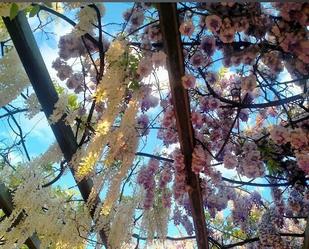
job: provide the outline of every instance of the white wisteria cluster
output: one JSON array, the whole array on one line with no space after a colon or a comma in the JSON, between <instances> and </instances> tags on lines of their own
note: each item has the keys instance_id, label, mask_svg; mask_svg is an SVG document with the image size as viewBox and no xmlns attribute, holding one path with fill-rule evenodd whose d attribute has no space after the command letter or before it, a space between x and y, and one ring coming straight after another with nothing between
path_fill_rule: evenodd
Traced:
<instances>
[{"instance_id":1,"label":"white wisteria cluster","mask_svg":"<svg viewBox=\"0 0 309 249\"><path fill-rule=\"evenodd\" d=\"M28 78L21 62L14 47L0 59L0 90L1 88L0 95L0 107L1 107L9 103L17 97L23 90L26 87L31 83Z\"/></svg>"},{"instance_id":2,"label":"white wisteria cluster","mask_svg":"<svg viewBox=\"0 0 309 249\"><path fill-rule=\"evenodd\" d=\"M99 159L105 146L109 142L112 144L109 140L109 136L108 136L110 129L116 118L120 112L120 104L124 95L126 87L128 83L125 76L125 69L123 65L118 62L121 58L125 51L125 43L120 41L116 40L111 45L106 54L108 66L106 72L99 85L95 94L95 96L97 103L105 102L107 107L101 118L98 122L95 135L90 142L86 150L86 156L82 159L77 172L79 178L81 179L88 175L93 169L96 163Z\"/></svg>"},{"instance_id":3,"label":"white wisteria cluster","mask_svg":"<svg viewBox=\"0 0 309 249\"><path fill-rule=\"evenodd\" d=\"M39 102L35 93L32 93L27 99L25 102L27 110L26 116L30 119L34 117L34 116L40 112L41 108L41 104Z\"/></svg>"},{"instance_id":4,"label":"white wisteria cluster","mask_svg":"<svg viewBox=\"0 0 309 249\"><path fill-rule=\"evenodd\" d=\"M121 160L121 164L111 183L105 200L102 209L102 214L105 215L109 213L114 203L117 199L119 195L119 191L121 183L123 179L126 175L129 169L132 165L135 157L135 153L137 149L138 145L138 134L135 128L136 122L136 116L140 104L138 100L140 94L136 93L133 97L129 104L129 106L125 112L122 118L120 126L115 133L116 133L116 138L121 138L114 141L110 140L111 149L112 153L109 154L113 155L108 159L112 161L117 160ZM122 151L121 155L119 155L119 151ZM115 154L118 152L118 155Z\"/></svg>"},{"instance_id":5,"label":"white wisteria cluster","mask_svg":"<svg viewBox=\"0 0 309 249\"><path fill-rule=\"evenodd\" d=\"M40 239L40 244L42 248L77 249L84 248L89 229L91 224L91 219L86 208L81 203L67 202L72 197L67 193L54 191L51 187L44 188L42 187L46 180L45 173L43 169L46 164L60 161L62 157L58 144L54 142L44 154L36 158L32 161L22 166L19 170L15 172L13 177L21 180L14 193L13 198L14 208L13 213L0 224L0 235L4 237L7 242L3 245L3 249L21 248L26 239L35 233ZM15 224L11 230L12 224Z\"/></svg>"},{"instance_id":6,"label":"white wisteria cluster","mask_svg":"<svg viewBox=\"0 0 309 249\"><path fill-rule=\"evenodd\" d=\"M51 124L53 124L59 121L66 111L68 103L68 95L64 93L62 94L60 94L59 97L58 101L55 103L54 108L52 115L49 116L49 120Z\"/></svg>"},{"instance_id":7,"label":"white wisteria cluster","mask_svg":"<svg viewBox=\"0 0 309 249\"><path fill-rule=\"evenodd\" d=\"M94 25L95 24L97 23L97 15L96 11L93 7L85 6L82 8L81 8L77 15L77 17L79 21L75 27L75 31L77 35L81 35L80 36L85 34L88 33L92 34L93 33ZM104 16L105 10L104 5L101 3L97 4L96 5L99 10L101 18L102 17Z\"/></svg>"}]
</instances>

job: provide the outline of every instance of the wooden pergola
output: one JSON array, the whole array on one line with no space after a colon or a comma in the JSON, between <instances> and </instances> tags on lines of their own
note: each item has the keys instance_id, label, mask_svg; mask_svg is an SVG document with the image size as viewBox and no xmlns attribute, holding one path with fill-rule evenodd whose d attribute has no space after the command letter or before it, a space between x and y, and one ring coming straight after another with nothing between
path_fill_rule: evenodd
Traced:
<instances>
[{"instance_id":1,"label":"wooden pergola","mask_svg":"<svg viewBox=\"0 0 309 249\"><path fill-rule=\"evenodd\" d=\"M209 249L209 240L205 218L199 177L191 171L192 154L195 144L195 142L191 120L189 97L187 92L181 84L181 78L185 73L182 45L179 30L179 23L176 3L159 3L157 6L159 14L161 31L163 36L163 43L165 51L167 55L167 67L169 74L169 79L173 103L176 118L177 130L181 149L185 159L186 180L189 187L189 196L197 243L199 249ZM58 99L58 97L30 27L24 13L20 12L15 19L4 18L4 22L7 28L35 92L47 118L52 114L54 106ZM52 130L61 149L66 161L69 162L76 151L78 147L72 129L62 121L51 125ZM4 185L0 184L0 206L8 216L12 211L12 203L10 195ZM93 186L92 179L77 181L77 185L84 200L86 202ZM36 236L34 235L26 241L27 246L31 249L39 248L39 242ZM109 248L107 236L104 231L100 231L100 236L102 241L106 248ZM307 229L305 239L304 249L309 249L308 240L308 227ZM97 196L94 207L102 201ZM76 173L73 168L70 168L75 180L76 178ZM94 219L94 208L91 208L89 212Z\"/></svg>"}]
</instances>

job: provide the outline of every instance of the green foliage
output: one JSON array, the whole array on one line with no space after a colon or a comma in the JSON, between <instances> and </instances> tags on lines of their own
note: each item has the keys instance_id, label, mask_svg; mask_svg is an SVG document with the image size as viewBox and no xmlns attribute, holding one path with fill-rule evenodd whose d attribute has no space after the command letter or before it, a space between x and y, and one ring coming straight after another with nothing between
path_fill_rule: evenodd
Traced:
<instances>
[{"instance_id":1,"label":"green foliage","mask_svg":"<svg viewBox=\"0 0 309 249\"><path fill-rule=\"evenodd\" d=\"M31 7L31 9L29 13L29 17L34 17L40 10L40 6L39 5L35 5Z\"/></svg>"},{"instance_id":2,"label":"green foliage","mask_svg":"<svg viewBox=\"0 0 309 249\"><path fill-rule=\"evenodd\" d=\"M56 91L58 95L62 94L64 92L64 88L59 85L60 84L54 83L54 86Z\"/></svg>"},{"instance_id":3,"label":"green foliage","mask_svg":"<svg viewBox=\"0 0 309 249\"><path fill-rule=\"evenodd\" d=\"M74 94L70 94L69 93L68 100L69 109L75 110L76 109L80 106L79 105L77 100L78 100L77 96Z\"/></svg>"},{"instance_id":4,"label":"green foliage","mask_svg":"<svg viewBox=\"0 0 309 249\"><path fill-rule=\"evenodd\" d=\"M19 8L17 4L16 3L12 3L10 10L10 20L13 20L17 15L19 11Z\"/></svg>"},{"instance_id":5,"label":"green foliage","mask_svg":"<svg viewBox=\"0 0 309 249\"><path fill-rule=\"evenodd\" d=\"M265 143L263 144L258 146L258 149L260 152L263 159L264 157L266 166L269 172L269 174L273 175L279 172L280 170L280 165L278 161L273 158L274 152L274 148L271 143Z\"/></svg>"}]
</instances>

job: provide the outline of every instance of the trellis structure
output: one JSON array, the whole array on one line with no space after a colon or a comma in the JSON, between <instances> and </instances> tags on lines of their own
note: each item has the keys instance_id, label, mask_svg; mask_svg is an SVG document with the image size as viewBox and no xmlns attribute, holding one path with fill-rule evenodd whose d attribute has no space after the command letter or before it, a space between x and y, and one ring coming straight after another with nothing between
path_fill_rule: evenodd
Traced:
<instances>
[{"instance_id":1,"label":"trellis structure","mask_svg":"<svg viewBox=\"0 0 309 249\"><path fill-rule=\"evenodd\" d=\"M195 229L197 244L199 249L209 249L209 240L214 243L208 236L202 200L200 185L200 180L197 175L192 172L191 168L192 154L194 146L194 138L192 126L190 119L190 113L189 98L187 92L183 87L181 83L181 78L185 73L180 34L178 30L179 25L178 20L177 7L175 3L161 3L157 5L160 19L160 24L163 37L163 43L167 56L167 63L170 85L175 112L177 128L181 149L184 155L186 171L187 183L189 187L189 195ZM24 13L20 12L16 18L12 21L8 18L3 18L7 28L41 105L47 118L52 114L54 105L57 101L58 97L31 30ZM78 147L71 128L65 125L64 121L60 121L51 125L53 132L67 162L69 162L76 151ZM0 207L5 211L6 215L10 215L12 208L12 201L7 189L2 185L0 185ZM86 203L93 185L91 179L76 181L81 194ZM27 246L31 249L39 248L39 241L35 235L26 241ZM303 249L309 249L309 236L307 227ZM105 232L101 231L100 236L104 245L108 248L108 241ZM89 211L94 219L94 214L95 206L101 202L98 196L95 201L95 205ZM74 168L70 168L76 180Z\"/></svg>"}]
</instances>

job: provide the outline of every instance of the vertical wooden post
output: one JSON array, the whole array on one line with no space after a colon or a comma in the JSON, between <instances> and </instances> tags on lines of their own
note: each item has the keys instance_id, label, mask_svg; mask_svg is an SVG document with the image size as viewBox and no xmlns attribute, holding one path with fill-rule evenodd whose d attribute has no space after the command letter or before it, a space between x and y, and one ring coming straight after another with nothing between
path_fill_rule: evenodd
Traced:
<instances>
[{"instance_id":1,"label":"vertical wooden post","mask_svg":"<svg viewBox=\"0 0 309 249\"><path fill-rule=\"evenodd\" d=\"M163 42L166 54L167 54L167 67L169 76L169 80L175 112L177 129L181 149L184 156L186 170L187 184L190 186L189 195L197 242L198 248L201 249L208 249L208 234L206 226L204 211L201 192L199 177L191 171L192 158L192 154L194 147L194 134L191 122L190 107L188 94L182 85L181 79L185 72L183 58L183 50L180 38L177 8L176 3L159 3L158 7L161 31L163 36Z\"/></svg>"}]
</instances>

